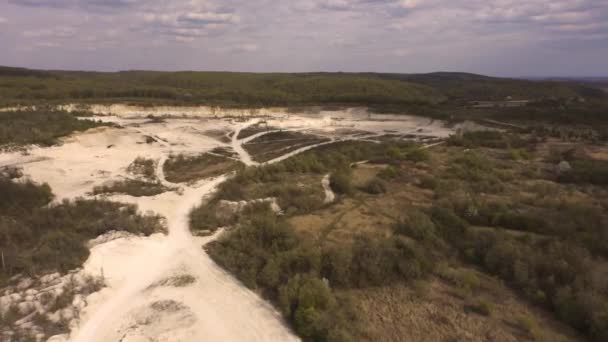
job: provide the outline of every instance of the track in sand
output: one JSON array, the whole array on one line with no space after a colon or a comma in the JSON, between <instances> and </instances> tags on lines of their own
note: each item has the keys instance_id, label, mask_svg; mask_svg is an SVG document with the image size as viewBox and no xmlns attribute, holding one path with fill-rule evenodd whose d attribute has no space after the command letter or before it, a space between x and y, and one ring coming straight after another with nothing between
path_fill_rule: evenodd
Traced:
<instances>
[{"instance_id":1,"label":"track in sand","mask_svg":"<svg viewBox=\"0 0 608 342\"><path fill-rule=\"evenodd\" d=\"M238 140L240 131L259 122L260 118L239 120L204 117L169 119L164 122L147 122L144 116L121 116L100 117L121 124L124 128L102 128L75 135L65 140L63 145L47 148L32 148L27 156L17 153L0 154L0 165L18 165L36 181L49 183L59 199L85 196L95 186L124 176L128 165L138 156L158 160L157 176L162 183L177 189L152 197L110 196L112 200L137 204L142 211L151 211L166 217L169 235L156 234L150 237L121 237L92 247L90 257L84 266L85 271L95 275L104 274L108 287L86 298L87 306L81 313L79 324L72 326L71 336L55 337L57 341L66 339L80 342L111 341L283 341L298 340L285 325L277 311L215 264L201 247L222 233L204 238L191 236L188 226L188 212L230 175L202 180L193 184L172 184L163 177L162 164L170 154L198 154L219 147L230 148L245 165L257 165L243 145L272 131L263 132ZM277 162L320 145L345 140L368 140L394 130L402 134L418 133L426 137L444 137L453 132L439 123L412 117L372 119L352 117L343 113L336 116L280 116L264 119L278 130L291 130L326 138L326 142L303 147L278 156L267 163ZM231 138L230 142L207 135L207 131L223 131ZM158 137L155 143L145 143L145 136ZM328 178L322 185L328 189Z\"/></svg>"}]
</instances>

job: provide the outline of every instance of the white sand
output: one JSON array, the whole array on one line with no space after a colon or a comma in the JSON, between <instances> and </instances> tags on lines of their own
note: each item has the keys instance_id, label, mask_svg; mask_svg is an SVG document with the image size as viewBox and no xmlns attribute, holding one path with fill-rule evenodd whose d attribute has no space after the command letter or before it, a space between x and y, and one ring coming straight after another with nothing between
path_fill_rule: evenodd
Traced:
<instances>
[{"instance_id":1,"label":"white sand","mask_svg":"<svg viewBox=\"0 0 608 342\"><path fill-rule=\"evenodd\" d=\"M328 174L323 177L322 182L322 186L324 190L325 196L324 203L332 203L335 199L335 194L331 188L330 183L330 174Z\"/></svg>"},{"instance_id":2,"label":"white sand","mask_svg":"<svg viewBox=\"0 0 608 342\"><path fill-rule=\"evenodd\" d=\"M226 176L201 181L193 185L179 185L178 190L151 197L112 196L113 200L137 204L142 211L149 211L166 216L169 235L156 234L150 237L124 237L94 246L84 268L91 274L105 276L108 287L88 297L87 306L82 313L80 326L71 333L70 340L83 342L108 341L281 341L298 340L284 324L278 312L216 265L200 247L217 236L196 239L188 231L188 212L223 181ZM222 119L213 117L239 116L244 113L212 112L205 108L134 108L118 105L95 107L97 112L111 115L101 119L120 124L126 128L98 128L66 138L63 145L47 148L32 148L27 156L16 152L0 154L0 165L21 165L25 173L38 182L49 182L58 199L85 196L96 185L125 176L127 166L138 156L159 160L157 174L164 184L175 186L164 179L162 163L170 154L179 153L198 154L220 146L231 147L246 165L257 165L242 147L243 143L252 139L237 140L239 130L261 121L260 117L244 120ZM268 125L282 129L307 132L335 140L358 140L393 132L423 136L445 137L453 131L438 122L420 118L401 116L378 116L370 120L367 114L355 111L339 112L324 112L315 116L290 115L274 110L262 110ZM149 288L152 284L178 275L190 275L196 278L195 282L184 287L160 286ZM226 144L203 133L211 130L234 131L232 141ZM189 117L167 119L166 123L144 123L147 113ZM314 147L309 146L289 153L272 161L276 162ZM145 136L156 137L158 142L146 145ZM328 177L322 184L330 201Z\"/></svg>"}]
</instances>

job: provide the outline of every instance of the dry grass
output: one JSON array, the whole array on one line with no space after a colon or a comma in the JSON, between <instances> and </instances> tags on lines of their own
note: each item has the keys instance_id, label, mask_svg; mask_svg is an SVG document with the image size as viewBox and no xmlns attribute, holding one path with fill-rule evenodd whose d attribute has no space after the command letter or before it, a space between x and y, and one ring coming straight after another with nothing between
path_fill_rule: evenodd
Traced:
<instances>
[{"instance_id":1,"label":"dry grass","mask_svg":"<svg viewBox=\"0 0 608 342\"><path fill-rule=\"evenodd\" d=\"M176 183L185 183L195 181L206 178L218 176L229 172L235 170L240 167L241 163L232 159L205 153L197 156L184 156L182 155L174 156L167 160L163 166L166 179L171 182Z\"/></svg>"},{"instance_id":2,"label":"dry grass","mask_svg":"<svg viewBox=\"0 0 608 342\"><path fill-rule=\"evenodd\" d=\"M529 340L531 336L520 323L520 317L533 317L541 328L536 333L538 339L548 341L575 341L579 340L576 334L543 312L532 308L493 278L476 273L481 280L481 286L468 298L461 298L455 294L455 285L434 277L425 282L410 286L402 284L346 291L347 295L351 298L360 320L364 322L360 336L355 336L356 340L385 341L516 341ZM467 311L471 302L476 303L482 300L492 303L493 308L491 316L486 316Z\"/></svg>"},{"instance_id":3,"label":"dry grass","mask_svg":"<svg viewBox=\"0 0 608 342\"><path fill-rule=\"evenodd\" d=\"M329 139L298 132L291 132L285 131L283 132L275 132L264 135L253 140L243 146L256 162L265 162L300 148L328 141Z\"/></svg>"}]
</instances>

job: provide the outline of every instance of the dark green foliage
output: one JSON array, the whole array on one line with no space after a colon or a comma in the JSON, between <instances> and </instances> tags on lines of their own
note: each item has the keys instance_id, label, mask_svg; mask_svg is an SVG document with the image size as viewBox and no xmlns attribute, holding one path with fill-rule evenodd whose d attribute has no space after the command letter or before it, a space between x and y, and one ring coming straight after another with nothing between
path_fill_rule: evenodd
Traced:
<instances>
[{"instance_id":1,"label":"dark green foliage","mask_svg":"<svg viewBox=\"0 0 608 342\"><path fill-rule=\"evenodd\" d=\"M349 330L354 329L353 322L348 321L348 307L333 294L332 288L339 287L347 288L386 284L394 281L413 280L428 274L433 268L433 262L424 250L416 248L399 238L368 239L363 237L357 238L351 248L326 248L322 250L317 246L311 245L298 237L287 221L275 215L265 203L249 206L240 217L237 229L231 231L210 246L208 251L214 260L234 274L248 287L258 289L278 306L299 335L307 341L339 341L348 340Z\"/></svg>"},{"instance_id":2,"label":"dark green foliage","mask_svg":"<svg viewBox=\"0 0 608 342\"><path fill-rule=\"evenodd\" d=\"M157 195L172 190L157 181L153 182L130 179L126 180L118 181L108 184L94 187L92 193L93 195L108 194L125 194L136 197L156 196Z\"/></svg>"},{"instance_id":3,"label":"dark green foliage","mask_svg":"<svg viewBox=\"0 0 608 342\"><path fill-rule=\"evenodd\" d=\"M368 182L363 188L363 192L364 191L370 194L382 194L387 192L387 185L385 181L377 177Z\"/></svg>"},{"instance_id":4,"label":"dark green foliage","mask_svg":"<svg viewBox=\"0 0 608 342\"><path fill-rule=\"evenodd\" d=\"M176 155L166 160L163 166L164 173L167 180L174 183L183 183L211 177L215 177L238 169L242 164L231 159L206 153L195 156Z\"/></svg>"},{"instance_id":5,"label":"dark green foliage","mask_svg":"<svg viewBox=\"0 0 608 342\"><path fill-rule=\"evenodd\" d=\"M512 176L508 172L508 167L504 162L500 163L496 160L491 159L479 153L470 151L462 155L454 158L447 169L446 178L455 178L466 182L470 189L475 192L498 193L504 191L504 186L503 182L510 180Z\"/></svg>"},{"instance_id":6,"label":"dark green foliage","mask_svg":"<svg viewBox=\"0 0 608 342\"><path fill-rule=\"evenodd\" d=\"M570 171L564 172L559 175L558 180L559 182L568 183L587 183L599 185L608 185L608 161L604 160L594 160L589 159L585 160L575 160L570 163L572 168Z\"/></svg>"},{"instance_id":7,"label":"dark green foliage","mask_svg":"<svg viewBox=\"0 0 608 342\"><path fill-rule=\"evenodd\" d=\"M50 110L24 111L16 111L0 112L0 146L10 144L18 145L37 144L47 146L57 143L58 138L69 134L75 131L82 131L91 128L103 125L104 124L89 120L80 120L70 113L60 111Z\"/></svg>"},{"instance_id":8,"label":"dark green foliage","mask_svg":"<svg viewBox=\"0 0 608 342\"><path fill-rule=\"evenodd\" d=\"M417 148L410 151L405 154L405 159L414 162L423 162L428 160L429 158L429 154L427 149L421 148Z\"/></svg>"},{"instance_id":9,"label":"dark green foliage","mask_svg":"<svg viewBox=\"0 0 608 342\"><path fill-rule=\"evenodd\" d=\"M431 217L439 234L448 242L457 242L461 240L467 230L468 224L455 214L453 210L446 208L436 206L431 209Z\"/></svg>"},{"instance_id":10,"label":"dark green foliage","mask_svg":"<svg viewBox=\"0 0 608 342\"><path fill-rule=\"evenodd\" d=\"M361 237L356 239L352 249L352 258L350 268L351 280L352 285L359 287L370 286L377 286L389 283L396 280L411 280L419 278L431 271L434 267L433 262L423 250L419 249L396 237L382 240L378 240Z\"/></svg>"},{"instance_id":11,"label":"dark green foliage","mask_svg":"<svg viewBox=\"0 0 608 342\"><path fill-rule=\"evenodd\" d=\"M54 197L48 184L39 185L27 180L20 182L16 182L4 176L0 175L0 199L0 216L8 215L13 216L28 215L28 210L36 207L40 207L49 203Z\"/></svg>"},{"instance_id":12,"label":"dark green foliage","mask_svg":"<svg viewBox=\"0 0 608 342\"><path fill-rule=\"evenodd\" d=\"M142 157L138 157L128 166L127 171L136 175L139 175L146 178L152 180L156 179L156 162L152 159L147 159Z\"/></svg>"},{"instance_id":13,"label":"dark green foliage","mask_svg":"<svg viewBox=\"0 0 608 342\"><path fill-rule=\"evenodd\" d=\"M387 180L389 180L397 178L399 174L399 170L394 166L390 165L378 173L378 177Z\"/></svg>"},{"instance_id":14,"label":"dark green foliage","mask_svg":"<svg viewBox=\"0 0 608 342\"><path fill-rule=\"evenodd\" d=\"M523 139L518 134L511 134L498 131L486 130L481 131L476 131L466 132L461 135L453 135L449 137L448 144L455 146L460 146L468 148L482 147L506 149L507 148L522 148L528 146L529 142Z\"/></svg>"},{"instance_id":15,"label":"dark green foliage","mask_svg":"<svg viewBox=\"0 0 608 342\"><path fill-rule=\"evenodd\" d=\"M600 295L602 288L597 288L598 283L593 281L593 261L586 250L568 242L555 239L532 240L528 239L517 239L499 232L485 231L483 232L469 232L456 243L470 260L482 266L489 272L496 275L520 289L527 297L556 311L564 321L588 335L595 341L603 341L608 331L605 318L608 301L604 295Z\"/></svg>"},{"instance_id":16,"label":"dark green foliage","mask_svg":"<svg viewBox=\"0 0 608 342\"><path fill-rule=\"evenodd\" d=\"M330 341L337 334L348 330L344 328L347 323L344 317L344 311L336 305L336 300L330 288L319 278L320 258L318 251L310 246L303 246L287 222L276 217L266 203L250 206L242 215L239 228L225 235L218 241L210 246L209 252L214 260L237 276L247 287L259 289L278 306L298 334L307 341Z\"/></svg>"},{"instance_id":17,"label":"dark green foliage","mask_svg":"<svg viewBox=\"0 0 608 342\"><path fill-rule=\"evenodd\" d=\"M433 238L435 235L435 225L428 215L421 211L416 209L407 210L405 217L395 225L395 231L399 234L407 235L417 240L427 240Z\"/></svg>"},{"instance_id":18,"label":"dark green foliage","mask_svg":"<svg viewBox=\"0 0 608 342\"><path fill-rule=\"evenodd\" d=\"M336 172L331 174L330 179L330 185L333 191L339 194L350 194L353 192L352 177L352 173L350 169L341 169Z\"/></svg>"},{"instance_id":19,"label":"dark green foliage","mask_svg":"<svg viewBox=\"0 0 608 342\"><path fill-rule=\"evenodd\" d=\"M0 186L2 194L0 204L0 249L4 255L6 268L0 272L0 280L18 273L26 273L33 275L54 270L65 271L78 267L85 261L89 254L86 244L87 241L111 230L122 230L137 234L144 234L148 235L163 229L158 217L137 215L136 206L97 200L87 200L79 199L46 206L52 197L48 184L40 186L30 182L16 183L0 177Z\"/></svg>"},{"instance_id":20,"label":"dark green foliage","mask_svg":"<svg viewBox=\"0 0 608 342\"><path fill-rule=\"evenodd\" d=\"M470 306L470 309L479 314L485 316L491 316L493 312L493 305L489 302L485 300L479 300L479 301Z\"/></svg>"},{"instance_id":21,"label":"dark green foliage","mask_svg":"<svg viewBox=\"0 0 608 342\"><path fill-rule=\"evenodd\" d=\"M425 175L420 179L419 186L426 189L434 190L438 187L439 183L434 177L429 175Z\"/></svg>"},{"instance_id":22,"label":"dark green foliage","mask_svg":"<svg viewBox=\"0 0 608 342\"><path fill-rule=\"evenodd\" d=\"M466 73L450 72L436 72L425 74L378 74L381 78L394 79L424 84L440 90L451 99L463 103L470 101L483 100L503 100L508 97L512 97L516 99L544 98L544 97L567 98L571 98L579 95L583 91L587 89L586 87L577 87L565 82L548 81L536 82L518 79L498 78Z\"/></svg>"},{"instance_id":23,"label":"dark green foliage","mask_svg":"<svg viewBox=\"0 0 608 342\"><path fill-rule=\"evenodd\" d=\"M380 103L397 104L422 103L436 103L445 99L440 93L424 85L353 74L264 74L217 72L175 72L171 73L142 71L134 71L114 73L54 72L34 72L36 76L26 76L26 71L0 73L0 85L3 85L0 100L21 101L49 100L70 101L112 101L128 99L160 103L199 104L234 106L243 106L329 104L352 104L363 105ZM37 77L38 73L52 76L44 78Z\"/></svg>"},{"instance_id":24,"label":"dark green foliage","mask_svg":"<svg viewBox=\"0 0 608 342\"><path fill-rule=\"evenodd\" d=\"M228 222L223 222L218 218L216 213L216 209L214 205L207 205L203 204L203 205L196 207L192 209L189 215L189 225L191 230L195 232L200 231L215 231L224 224Z\"/></svg>"}]
</instances>

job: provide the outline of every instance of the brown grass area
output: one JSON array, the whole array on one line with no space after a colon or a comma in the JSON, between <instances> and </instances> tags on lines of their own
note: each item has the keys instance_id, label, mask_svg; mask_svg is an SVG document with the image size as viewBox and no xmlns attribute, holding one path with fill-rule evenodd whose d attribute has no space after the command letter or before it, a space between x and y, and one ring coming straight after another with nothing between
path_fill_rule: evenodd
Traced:
<instances>
[{"instance_id":1,"label":"brown grass area","mask_svg":"<svg viewBox=\"0 0 608 342\"><path fill-rule=\"evenodd\" d=\"M558 323L545 313L532 308L493 278L475 272L481 281L479 287L469 295L463 297L454 285L437 277L432 278L425 282L412 285L399 284L395 285L345 291L352 299L360 320L364 322L362 331L356 340L379 341L528 341L536 340L547 341L577 341L577 335L563 325ZM489 317L469 311L470 304L484 299L491 303L493 308ZM539 328L533 334L525 330L520 321L530 316Z\"/></svg>"},{"instance_id":2,"label":"brown grass area","mask_svg":"<svg viewBox=\"0 0 608 342\"><path fill-rule=\"evenodd\" d=\"M387 164L361 164L353 168L353 185L357 187L362 187L366 185L370 181L376 177L379 172L386 168Z\"/></svg>"},{"instance_id":3,"label":"brown grass area","mask_svg":"<svg viewBox=\"0 0 608 342\"><path fill-rule=\"evenodd\" d=\"M329 139L298 132L291 132L285 131L283 132L279 132L269 133L253 140L243 146L256 162L265 162L300 148L328 141Z\"/></svg>"},{"instance_id":4,"label":"brown grass area","mask_svg":"<svg viewBox=\"0 0 608 342\"><path fill-rule=\"evenodd\" d=\"M214 130L208 130L204 132L205 135L215 139L221 142L227 143L231 143L231 139L226 135L230 132L228 130L224 130L216 129Z\"/></svg>"},{"instance_id":5,"label":"brown grass area","mask_svg":"<svg viewBox=\"0 0 608 342\"><path fill-rule=\"evenodd\" d=\"M182 183L195 181L201 179L218 176L237 169L241 163L231 159L208 154L200 154L202 155L192 157L182 156L175 156L167 160L163 166L164 172L167 180L174 183Z\"/></svg>"},{"instance_id":6,"label":"brown grass area","mask_svg":"<svg viewBox=\"0 0 608 342\"><path fill-rule=\"evenodd\" d=\"M237 138L240 139L244 139L253 135L259 133L271 130L276 130L277 128L268 126L264 123L259 123L254 125L253 125L241 130Z\"/></svg>"},{"instance_id":7,"label":"brown grass area","mask_svg":"<svg viewBox=\"0 0 608 342\"><path fill-rule=\"evenodd\" d=\"M323 244L332 244L348 246L352 243L354 237L358 235L391 235L393 220L382 215L379 215L372 209L357 200L346 198L340 202L321 210L316 211L312 214L294 216L289 219L291 223L295 228L297 233L304 237L318 241Z\"/></svg>"}]
</instances>

